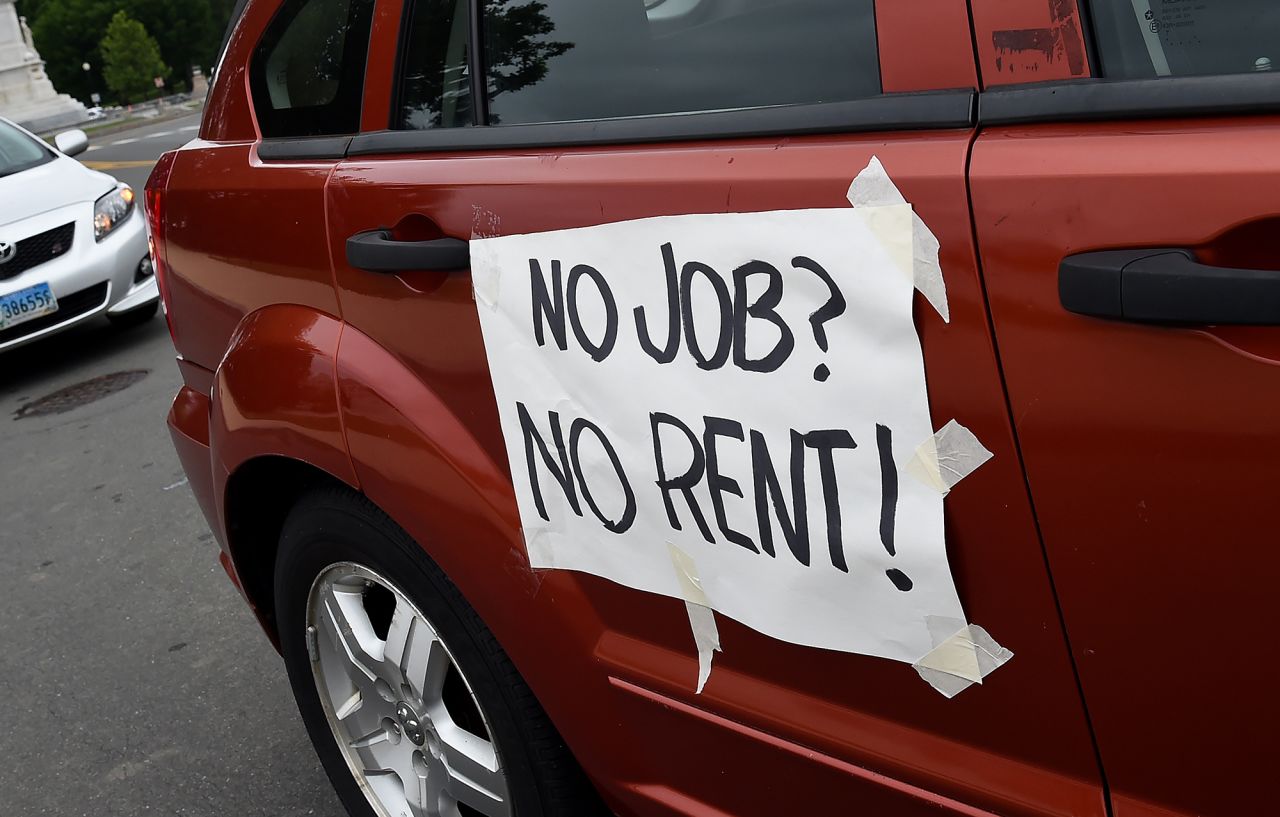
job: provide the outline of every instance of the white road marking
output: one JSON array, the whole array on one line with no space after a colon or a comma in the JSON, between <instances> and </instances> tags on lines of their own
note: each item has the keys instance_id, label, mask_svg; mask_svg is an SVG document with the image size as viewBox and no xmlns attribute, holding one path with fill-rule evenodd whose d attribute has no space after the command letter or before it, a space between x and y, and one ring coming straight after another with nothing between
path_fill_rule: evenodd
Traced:
<instances>
[{"instance_id":1,"label":"white road marking","mask_svg":"<svg viewBox=\"0 0 1280 817\"><path fill-rule=\"evenodd\" d=\"M170 136L174 135L176 131L163 131L159 132L150 134L145 138L156 138Z\"/></svg>"},{"instance_id":2,"label":"white road marking","mask_svg":"<svg viewBox=\"0 0 1280 817\"><path fill-rule=\"evenodd\" d=\"M163 491L170 491L177 488L187 484L189 480L185 476L182 480L166 487L162 488Z\"/></svg>"},{"instance_id":3,"label":"white road marking","mask_svg":"<svg viewBox=\"0 0 1280 817\"><path fill-rule=\"evenodd\" d=\"M87 148L87 152L91 152L93 151L100 150L102 146L98 145L92 145Z\"/></svg>"},{"instance_id":4,"label":"white road marking","mask_svg":"<svg viewBox=\"0 0 1280 817\"><path fill-rule=\"evenodd\" d=\"M194 125L190 126L186 126L179 129L182 132L188 132L195 131L199 130L199 125Z\"/></svg>"},{"instance_id":5,"label":"white road marking","mask_svg":"<svg viewBox=\"0 0 1280 817\"><path fill-rule=\"evenodd\" d=\"M129 138L115 141L109 144L112 146L116 146L136 143L140 140L136 138Z\"/></svg>"}]
</instances>

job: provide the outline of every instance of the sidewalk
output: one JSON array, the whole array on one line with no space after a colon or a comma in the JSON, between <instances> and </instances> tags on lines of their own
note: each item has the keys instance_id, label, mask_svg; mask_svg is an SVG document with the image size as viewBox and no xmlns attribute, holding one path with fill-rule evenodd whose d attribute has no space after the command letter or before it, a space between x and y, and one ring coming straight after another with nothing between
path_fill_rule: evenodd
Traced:
<instances>
[{"instance_id":1,"label":"sidewalk","mask_svg":"<svg viewBox=\"0 0 1280 817\"><path fill-rule=\"evenodd\" d=\"M131 114L126 114L124 118L113 120L81 123L78 127L92 138L115 134L150 125L157 124L183 117L202 110L204 105L204 99L194 99L183 103L167 104L157 112L154 107L144 108L140 106ZM64 132L72 128L61 128L55 130L38 134L42 139L51 140L58 132Z\"/></svg>"}]
</instances>

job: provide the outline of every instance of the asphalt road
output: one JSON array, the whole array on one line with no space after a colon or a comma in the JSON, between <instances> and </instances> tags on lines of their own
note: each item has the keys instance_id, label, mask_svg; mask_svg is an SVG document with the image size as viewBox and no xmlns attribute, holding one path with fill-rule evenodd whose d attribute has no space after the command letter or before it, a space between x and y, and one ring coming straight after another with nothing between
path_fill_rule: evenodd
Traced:
<instances>
[{"instance_id":1,"label":"asphalt road","mask_svg":"<svg viewBox=\"0 0 1280 817\"><path fill-rule=\"evenodd\" d=\"M0 815L338 815L342 813L300 723L279 659L216 562L216 546L188 488L163 421L181 381L162 317L143 327L121 332L102 322L0 356L0 577L0 685L7 713L0 737ZM157 156L194 136L197 118L192 116L103 137L83 159L141 189ZM59 415L19 416L23 406L57 390L107 374L135 370L149 373L130 387Z\"/></svg>"}]
</instances>

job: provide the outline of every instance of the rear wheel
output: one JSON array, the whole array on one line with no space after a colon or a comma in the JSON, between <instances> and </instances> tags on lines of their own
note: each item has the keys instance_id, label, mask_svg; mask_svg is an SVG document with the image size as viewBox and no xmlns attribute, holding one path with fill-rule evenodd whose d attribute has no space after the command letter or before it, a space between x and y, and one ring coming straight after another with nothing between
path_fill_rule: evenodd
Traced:
<instances>
[{"instance_id":1,"label":"rear wheel","mask_svg":"<svg viewBox=\"0 0 1280 817\"><path fill-rule=\"evenodd\" d=\"M276 569L276 609L282 649L298 706L324 767L350 814L365 817L552 817L603 813L598 801L551 723L490 632L443 573L402 530L363 498L339 489L325 489L303 499L290 513L283 531Z\"/></svg>"}]
</instances>

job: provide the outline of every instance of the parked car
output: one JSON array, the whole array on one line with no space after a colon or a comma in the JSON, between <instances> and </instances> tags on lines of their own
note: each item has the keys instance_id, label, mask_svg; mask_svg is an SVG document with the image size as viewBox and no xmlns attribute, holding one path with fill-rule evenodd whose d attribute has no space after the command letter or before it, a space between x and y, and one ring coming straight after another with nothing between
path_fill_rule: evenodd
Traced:
<instances>
[{"instance_id":1,"label":"parked car","mask_svg":"<svg viewBox=\"0 0 1280 817\"><path fill-rule=\"evenodd\" d=\"M367 0L248 0L229 35L196 141L161 158L146 189L160 285L185 382L168 416L175 446L221 548L219 560L282 653L302 718L331 781L351 815L924 815L1255 815L1274 809L1269 746L1280 723L1270 611L1278 571L1270 464L1280 458L1280 268L1273 241L1280 221L1280 75L1256 69L1280 33L1280 12L1262 0L1207 4L1115 0L839 0L558 0L461 3ZM875 155L939 243L951 320L915 299L934 428L959 417L994 457L946 496L947 555L967 615L1016 654L1008 664L950 700L888 661L778 641L722 616L715 668L701 695L692 686L698 665L684 605L579 571L531 570L470 276L456 268L458 242L670 215L842 207L851 180ZM347 246L376 240L380 262Z\"/></svg>"},{"instance_id":2,"label":"parked car","mask_svg":"<svg viewBox=\"0 0 1280 817\"><path fill-rule=\"evenodd\" d=\"M56 135L54 148L8 120L0 119L0 351L13 348L103 315L117 325L129 326L151 319L159 307L159 294L152 272L145 219L136 204L134 190L111 177L88 168L73 158L86 150L89 142L83 131L73 130Z\"/></svg>"}]
</instances>

